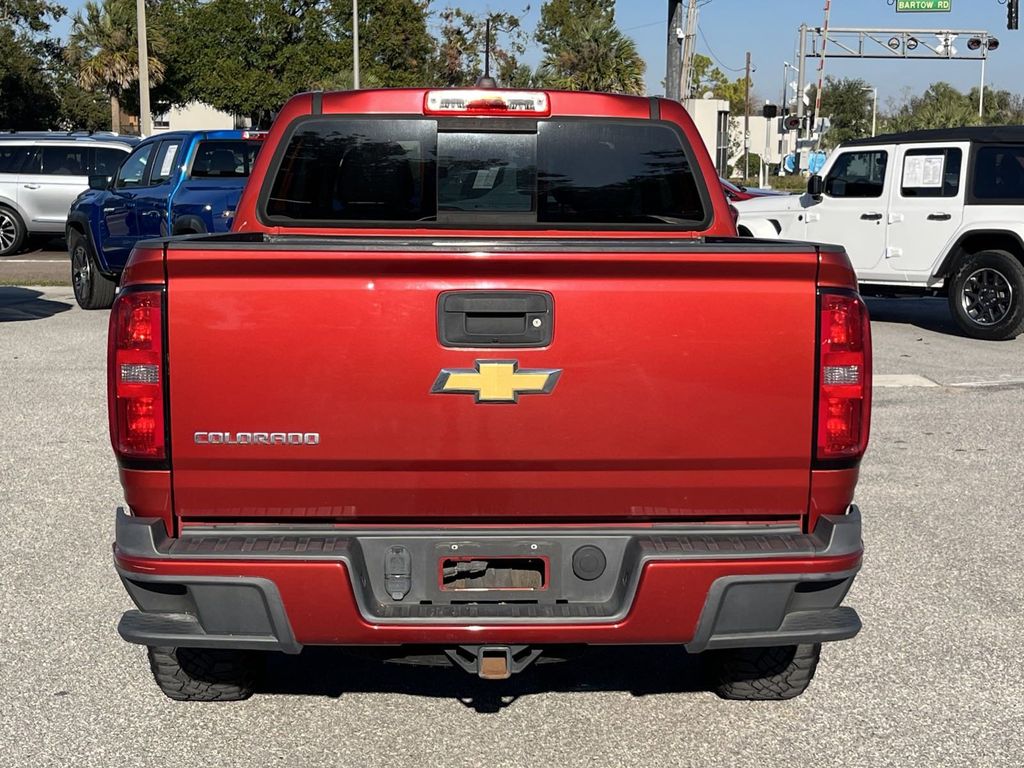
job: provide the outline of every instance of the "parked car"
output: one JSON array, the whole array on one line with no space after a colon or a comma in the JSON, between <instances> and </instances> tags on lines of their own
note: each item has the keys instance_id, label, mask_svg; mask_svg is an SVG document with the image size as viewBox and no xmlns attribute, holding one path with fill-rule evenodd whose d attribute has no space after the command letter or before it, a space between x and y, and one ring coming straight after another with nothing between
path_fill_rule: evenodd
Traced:
<instances>
[{"instance_id":1,"label":"parked car","mask_svg":"<svg viewBox=\"0 0 1024 768\"><path fill-rule=\"evenodd\" d=\"M726 197L730 202L737 202L762 197L789 194L783 191L748 187L736 184L724 178L719 177L719 181Z\"/></svg>"},{"instance_id":2,"label":"parked car","mask_svg":"<svg viewBox=\"0 0 1024 768\"><path fill-rule=\"evenodd\" d=\"M265 134L259 131L215 131L163 133L142 141L113 174L98 174L88 177L88 189L76 198L67 217L67 244L70 257L74 294L79 305L86 309L108 308L112 303L118 280L133 246L141 239L171 235L226 232L231 228L234 211Z\"/></svg>"},{"instance_id":3,"label":"parked car","mask_svg":"<svg viewBox=\"0 0 1024 768\"><path fill-rule=\"evenodd\" d=\"M16 132L0 134L0 256L18 253L24 246L27 238L32 235L59 236L64 233L69 209L73 201L88 185L88 176L95 174L111 174L139 139L107 133L75 132Z\"/></svg>"},{"instance_id":4,"label":"parked car","mask_svg":"<svg viewBox=\"0 0 1024 768\"><path fill-rule=\"evenodd\" d=\"M722 697L783 700L803 692L814 673L822 642L851 638L861 627L856 611L841 604L862 563L861 516L852 500L870 425L870 323L842 248L737 238L711 159L683 105L665 99L573 92L396 89L298 95L283 107L239 203L234 232L145 242L134 249L112 312L108 359L110 432L129 511L116 514L114 565L136 606L118 624L123 639L147 646L156 683L171 699L220 701L250 696L263 651L294 653L315 644L430 648L485 680L507 678L547 652L557 657L574 644L670 644L707 657Z\"/></svg>"},{"instance_id":5,"label":"parked car","mask_svg":"<svg viewBox=\"0 0 1024 768\"><path fill-rule=\"evenodd\" d=\"M1024 331L1024 128L1020 127L971 127L911 132L849 142L835 150L820 176L811 176L806 195L766 198L736 203L741 235L833 242L846 247L865 293L946 295L952 315L964 333L977 339L1012 340Z\"/></svg>"}]
</instances>

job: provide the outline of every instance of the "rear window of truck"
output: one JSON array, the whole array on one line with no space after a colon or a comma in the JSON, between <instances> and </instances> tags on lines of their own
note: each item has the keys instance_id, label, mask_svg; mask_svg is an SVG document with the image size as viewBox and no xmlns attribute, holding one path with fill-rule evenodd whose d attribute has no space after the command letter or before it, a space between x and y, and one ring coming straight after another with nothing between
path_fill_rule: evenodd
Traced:
<instances>
[{"instance_id":1,"label":"rear window of truck","mask_svg":"<svg viewBox=\"0 0 1024 768\"><path fill-rule=\"evenodd\" d=\"M247 178L250 174L255 159L262 145L261 141L235 140L203 140L197 147L190 174L191 178Z\"/></svg>"},{"instance_id":2,"label":"rear window of truck","mask_svg":"<svg viewBox=\"0 0 1024 768\"><path fill-rule=\"evenodd\" d=\"M353 222L399 225L426 222L470 225L629 226L683 225L696 228L706 224L708 207L682 132L671 124L644 120L556 119L535 121L515 118L481 124L471 120L319 118L297 120L272 166L262 205L266 218L273 223L347 227Z\"/></svg>"}]
</instances>

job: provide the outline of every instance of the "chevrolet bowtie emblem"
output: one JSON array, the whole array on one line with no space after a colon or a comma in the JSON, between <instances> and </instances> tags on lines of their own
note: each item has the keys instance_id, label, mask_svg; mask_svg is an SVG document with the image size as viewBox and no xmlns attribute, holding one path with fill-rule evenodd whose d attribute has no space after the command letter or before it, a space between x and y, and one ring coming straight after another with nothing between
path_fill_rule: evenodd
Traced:
<instances>
[{"instance_id":1,"label":"chevrolet bowtie emblem","mask_svg":"<svg viewBox=\"0 0 1024 768\"><path fill-rule=\"evenodd\" d=\"M518 362L514 360L476 360L475 369L442 369L430 392L437 394L474 394L476 403L516 403L520 394L551 394L562 372L561 369L518 369Z\"/></svg>"}]
</instances>

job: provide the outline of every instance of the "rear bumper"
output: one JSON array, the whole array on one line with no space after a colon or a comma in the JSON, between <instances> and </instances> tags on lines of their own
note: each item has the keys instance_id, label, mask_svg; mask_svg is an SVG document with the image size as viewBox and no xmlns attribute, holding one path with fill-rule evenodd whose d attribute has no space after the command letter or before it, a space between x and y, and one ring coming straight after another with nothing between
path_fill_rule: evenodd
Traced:
<instances>
[{"instance_id":1,"label":"rear bumper","mask_svg":"<svg viewBox=\"0 0 1024 768\"><path fill-rule=\"evenodd\" d=\"M293 526L213 526L187 530L179 539L168 538L160 520L131 517L119 510L114 557L118 573L139 610L126 612L118 627L124 640L151 645L252 648L298 653L304 645L615 644L682 643L691 653L717 648L823 642L853 637L861 626L855 610L840 606L861 563L861 515L854 505L846 515L822 517L814 533L753 527L609 530L597 528L494 530L347 530ZM502 591L452 592L439 588L438 557L454 554L469 558L528 555L546 561L545 589L528 593ZM408 551L411 573L407 593L393 600L385 586L388 554L398 547ZM599 547L607 563L599 577L585 580L575 575L571 557L582 545Z\"/></svg>"}]
</instances>

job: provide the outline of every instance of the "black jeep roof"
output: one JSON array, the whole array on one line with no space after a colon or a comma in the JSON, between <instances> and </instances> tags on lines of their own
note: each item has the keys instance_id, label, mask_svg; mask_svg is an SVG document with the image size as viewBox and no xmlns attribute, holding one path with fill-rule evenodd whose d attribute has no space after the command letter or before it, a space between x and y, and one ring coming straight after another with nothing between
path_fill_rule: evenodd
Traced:
<instances>
[{"instance_id":1,"label":"black jeep roof","mask_svg":"<svg viewBox=\"0 0 1024 768\"><path fill-rule=\"evenodd\" d=\"M871 138L860 139L844 142L842 147L880 144L967 141L978 143L1024 143L1024 126L980 126L978 127L958 127L913 131L881 135Z\"/></svg>"}]
</instances>

